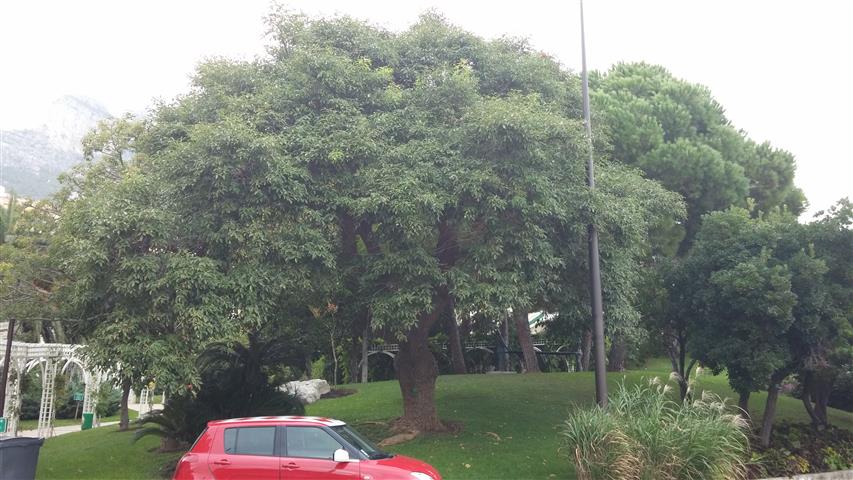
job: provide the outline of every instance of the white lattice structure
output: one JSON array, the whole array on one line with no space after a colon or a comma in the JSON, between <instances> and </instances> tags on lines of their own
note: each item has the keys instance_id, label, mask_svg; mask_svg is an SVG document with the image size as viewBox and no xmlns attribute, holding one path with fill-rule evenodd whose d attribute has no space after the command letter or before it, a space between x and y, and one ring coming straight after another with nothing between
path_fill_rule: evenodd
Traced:
<instances>
[{"instance_id":1,"label":"white lattice structure","mask_svg":"<svg viewBox=\"0 0 853 480\"><path fill-rule=\"evenodd\" d=\"M55 380L57 374L66 372L71 366L78 366L83 373L83 379L85 386L83 405L83 413L95 414L97 405L97 392L103 376L92 369L87 368L86 363L78 353L80 345L54 344L37 344L13 342L11 351L9 381L7 386L5 404L6 417L8 418L6 435L16 436L18 429L18 422L21 406L21 378L34 368L41 368L42 393L39 411L38 436L44 438L52 436L55 413ZM5 345L5 339L1 339L0 344ZM7 359L0 357L5 365ZM5 354L0 348L0 356Z\"/></svg>"}]
</instances>

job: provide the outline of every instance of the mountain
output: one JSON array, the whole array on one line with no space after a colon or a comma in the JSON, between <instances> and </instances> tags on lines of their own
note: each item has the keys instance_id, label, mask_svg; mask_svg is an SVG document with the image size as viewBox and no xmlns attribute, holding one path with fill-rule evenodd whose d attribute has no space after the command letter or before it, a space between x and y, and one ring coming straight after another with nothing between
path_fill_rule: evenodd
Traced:
<instances>
[{"instance_id":1,"label":"mountain","mask_svg":"<svg viewBox=\"0 0 853 480\"><path fill-rule=\"evenodd\" d=\"M88 131L96 126L98 122L111 116L107 109L96 101L85 97L63 96L53 102L46 111L42 126L35 128L0 131L0 186L21 196L39 199L48 196L59 188L57 176L82 160L81 140Z\"/></svg>"}]
</instances>

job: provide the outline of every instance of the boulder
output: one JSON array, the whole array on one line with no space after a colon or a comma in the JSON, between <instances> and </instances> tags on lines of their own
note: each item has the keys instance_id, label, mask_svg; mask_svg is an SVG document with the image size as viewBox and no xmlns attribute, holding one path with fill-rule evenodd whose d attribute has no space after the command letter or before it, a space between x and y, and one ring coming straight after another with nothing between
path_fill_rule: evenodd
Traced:
<instances>
[{"instance_id":1,"label":"boulder","mask_svg":"<svg viewBox=\"0 0 853 480\"><path fill-rule=\"evenodd\" d=\"M323 394L329 393L331 389L328 383L322 379L314 379L303 381L294 381L286 383L281 389L294 396L304 405L313 403L320 399Z\"/></svg>"}]
</instances>

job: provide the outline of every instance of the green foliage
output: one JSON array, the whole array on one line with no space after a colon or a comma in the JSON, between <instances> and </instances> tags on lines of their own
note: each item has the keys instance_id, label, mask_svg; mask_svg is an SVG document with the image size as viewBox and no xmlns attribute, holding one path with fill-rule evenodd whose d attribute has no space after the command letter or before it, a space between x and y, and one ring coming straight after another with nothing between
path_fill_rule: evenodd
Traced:
<instances>
[{"instance_id":1,"label":"green foliage","mask_svg":"<svg viewBox=\"0 0 853 480\"><path fill-rule=\"evenodd\" d=\"M663 218L678 218L682 206L674 195L630 169L600 162L598 191L591 197L584 180L584 150L578 79L520 40L485 41L453 26L436 14L427 14L409 30L397 35L348 18L314 19L277 12L270 16L271 56L252 62L213 61L200 66L191 92L170 104L158 106L142 123L127 118L105 123L85 140L87 163L67 177L58 253L69 279L62 292L70 313L84 321L77 331L88 338L90 359L108 369L121 364L120 376L134 382L153 377L168 388L201 381L191 358L208 343L268 327L304 340L304 357L325 349L326 335L313 335L335 323L331 342L345 338L346 324L369 312L372 327L402 338L419 328L429 330L449 295L459 308L505 310L511 306L568 306L585 297L585 225L594 220L600 227L612 326L636 327L636 259L649 247L648 231ZM307 314L313 307L339 304L342 314L333 321Z\"/></svg>"},{"instance_id":2,"label":"green foliage","mask_svg":"<svg viewBox=\"0 0 853 480\"><path fill-rule=\"evenodd\" d=\"M138 430L134 438L138 440L148 435L154 435L162 438L161 451L171 451L191 442L202 432L209 420L255 416L300 414L304 413L304 408L297 400L279 389L279 385L270 382L270 367L280 364L288 353L288 345L277 338L261 339L258 334L250 334L246 345L239 342L210 344L199 357L199 369L201 373L201 389L181 393L171 397L162 411L154 412L141 418L138 423L142 425L154 424Z\"/></svg>"},{"instance_id":3,"label":"green foliage","mask_svg":"<svg viewBox=\"0 0 853 480\"><path fill-rule=\"evenodd\" d=\"M251 333L246 343L237 342L212 344L200 355L198 361L201 374L201 386L196 395L195 408L200 412L197 416L209 419L241 417L259 415L280 415L302 413L303 409L300 403L286 393L279 390L280 384L272 383L272 368L285 362L291 352L289 344L281 338L262 338L258 333Z\"/></svg>"},{"instance_id":4,"label":"green foliage","mask_svg":"<svg viewBox=\"0 0 853 480\"><path fill-rule=\"evenodd\" d=\"M611 141L613 159L641 168L650 178L658 180L667 188L682 195L687 203L688 216L682 228L660 230L662 238L676 238L681 242L677 251L680 257L685 255L693 241L704 214L734 206L745 206L747 197L753 198L756 212L767 212L783 206L795 214L802 212L805 202L802 192L793 185L794 159L790 153L774 149L768 144L759 145L731 126L722 108L705 87L677 79L663 67L641 63L629 63L615 65L606 74L593 77L593 109L603 118L602 133Z\"/></svg>"},{"instance_id":5,"label":"green foliage","mask_svg":"<svg viewBox=\"0 0 853 480\"><path fill-rule=\"evenodd\" d=\"M54 201L45 200L37 202L27 201L22 204L10 203L6 212L9 231L6 243L0 241L0 318L14 317L20 320L16 329L16 338L26 341L66 342L73 340L59 320L61 313L51 298L62 276L50 251L56 231L58 206Z\"/></svg>"},{"instance_id":6,"label":"green foliage","mask_svg":"<svg viewBox=\"0 0 853 480\"><path fill-rule=\"evenodd\" d=\"M193 442L205 427L207 420L211 420L202 412L198 411L198 407L192 397L184 395L170 398L162 410L149 413L139 418L136 422L140 427L136 431L133 438L135 442L147 436L155 436L161 438L161 451L170 451L177 450Z\"/></svg>"},{"instance_id":7,"label":"green foliage","mask_svg":"<svg viewBox=\"0 0 853 480\"><path fill-rule=\"evenodd\" d=\"M834 384L829 399L829 406L843 410L853 412L853 367L839 375Z\"/></svg>"},{"instance_id":8,"label":"green foliage","mask_svg":"<svg viewBox=\"0 0 853 480\"><path fill-rule=\"evenodd\" d=\"M762 390L774 376L777 382L794 371L818 371L832 365L839 366L845 363L851 339L849 296L840 285L845 282L844 259L835 257L837 250L827 246L851 241L851 231L845 226L839 227L830 220L803 225L787 214L772 214L756 219L740 208L707 215L693 251L669 276L672 313L690 320L694 356L717 371L726 368L734 389L743 393Z\"/></svg>"},{"instance_id":9,"label":"green foliage","mask_svg":"<svg viewBox=\"0 0 853 480\"><path fill-rule=\"evenodd\" d=\"M739 416L728 413L725 401L710 393L703 393L702 399L691 402L677 403L670 400L669 389L655 379L647 383L628 386L623 382L611 396L607 408L577 409L563 424L561 434L565 452L575 463L579 478L600 479L725 479L746 478L745 463L748 457L747 425Z\"/></svg>"},{"instance_id":10,"label":"green foliage","mask_svg":"<svg viewBox=\"0 0 853 480\"><path fill-rule=\"evenodd\" d=\"M115 415L119 410L121 398L121 392L112 385L108 383L102 383L99 387L97 394L97 417L102 418L109 417Z\"/></svg>"},{"instance_id":11,"label":"green foliage","mask_svg":"<svg viewBox=\"0 0 853 480\"><path fill-rule=\"evenodd\" d=\"M811 425L804 423L783 422L777 426L773 445L767 449L759 448L754 454L753 470L756 477L784 477L808 473L819 473L853 468L853 434L848 430L831 427L821 431L815 430Z\"/></svg>"}]
</instances>

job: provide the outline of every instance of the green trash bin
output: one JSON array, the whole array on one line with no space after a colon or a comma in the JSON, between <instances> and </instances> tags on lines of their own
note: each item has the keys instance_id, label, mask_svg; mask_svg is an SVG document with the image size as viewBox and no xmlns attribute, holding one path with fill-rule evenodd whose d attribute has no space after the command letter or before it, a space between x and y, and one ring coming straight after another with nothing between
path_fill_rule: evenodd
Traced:
<instances>
[{"instance_id":1,"label":"green trash bin","mask_svg":"<svg viewBox=\"0 0 853 480\"><path fill-rule=\"evenodd\" d=\"M82 416L82 423L81 430L87 430L93 428L94 413L83 413Z\"/></svg>"}]
</instances>

